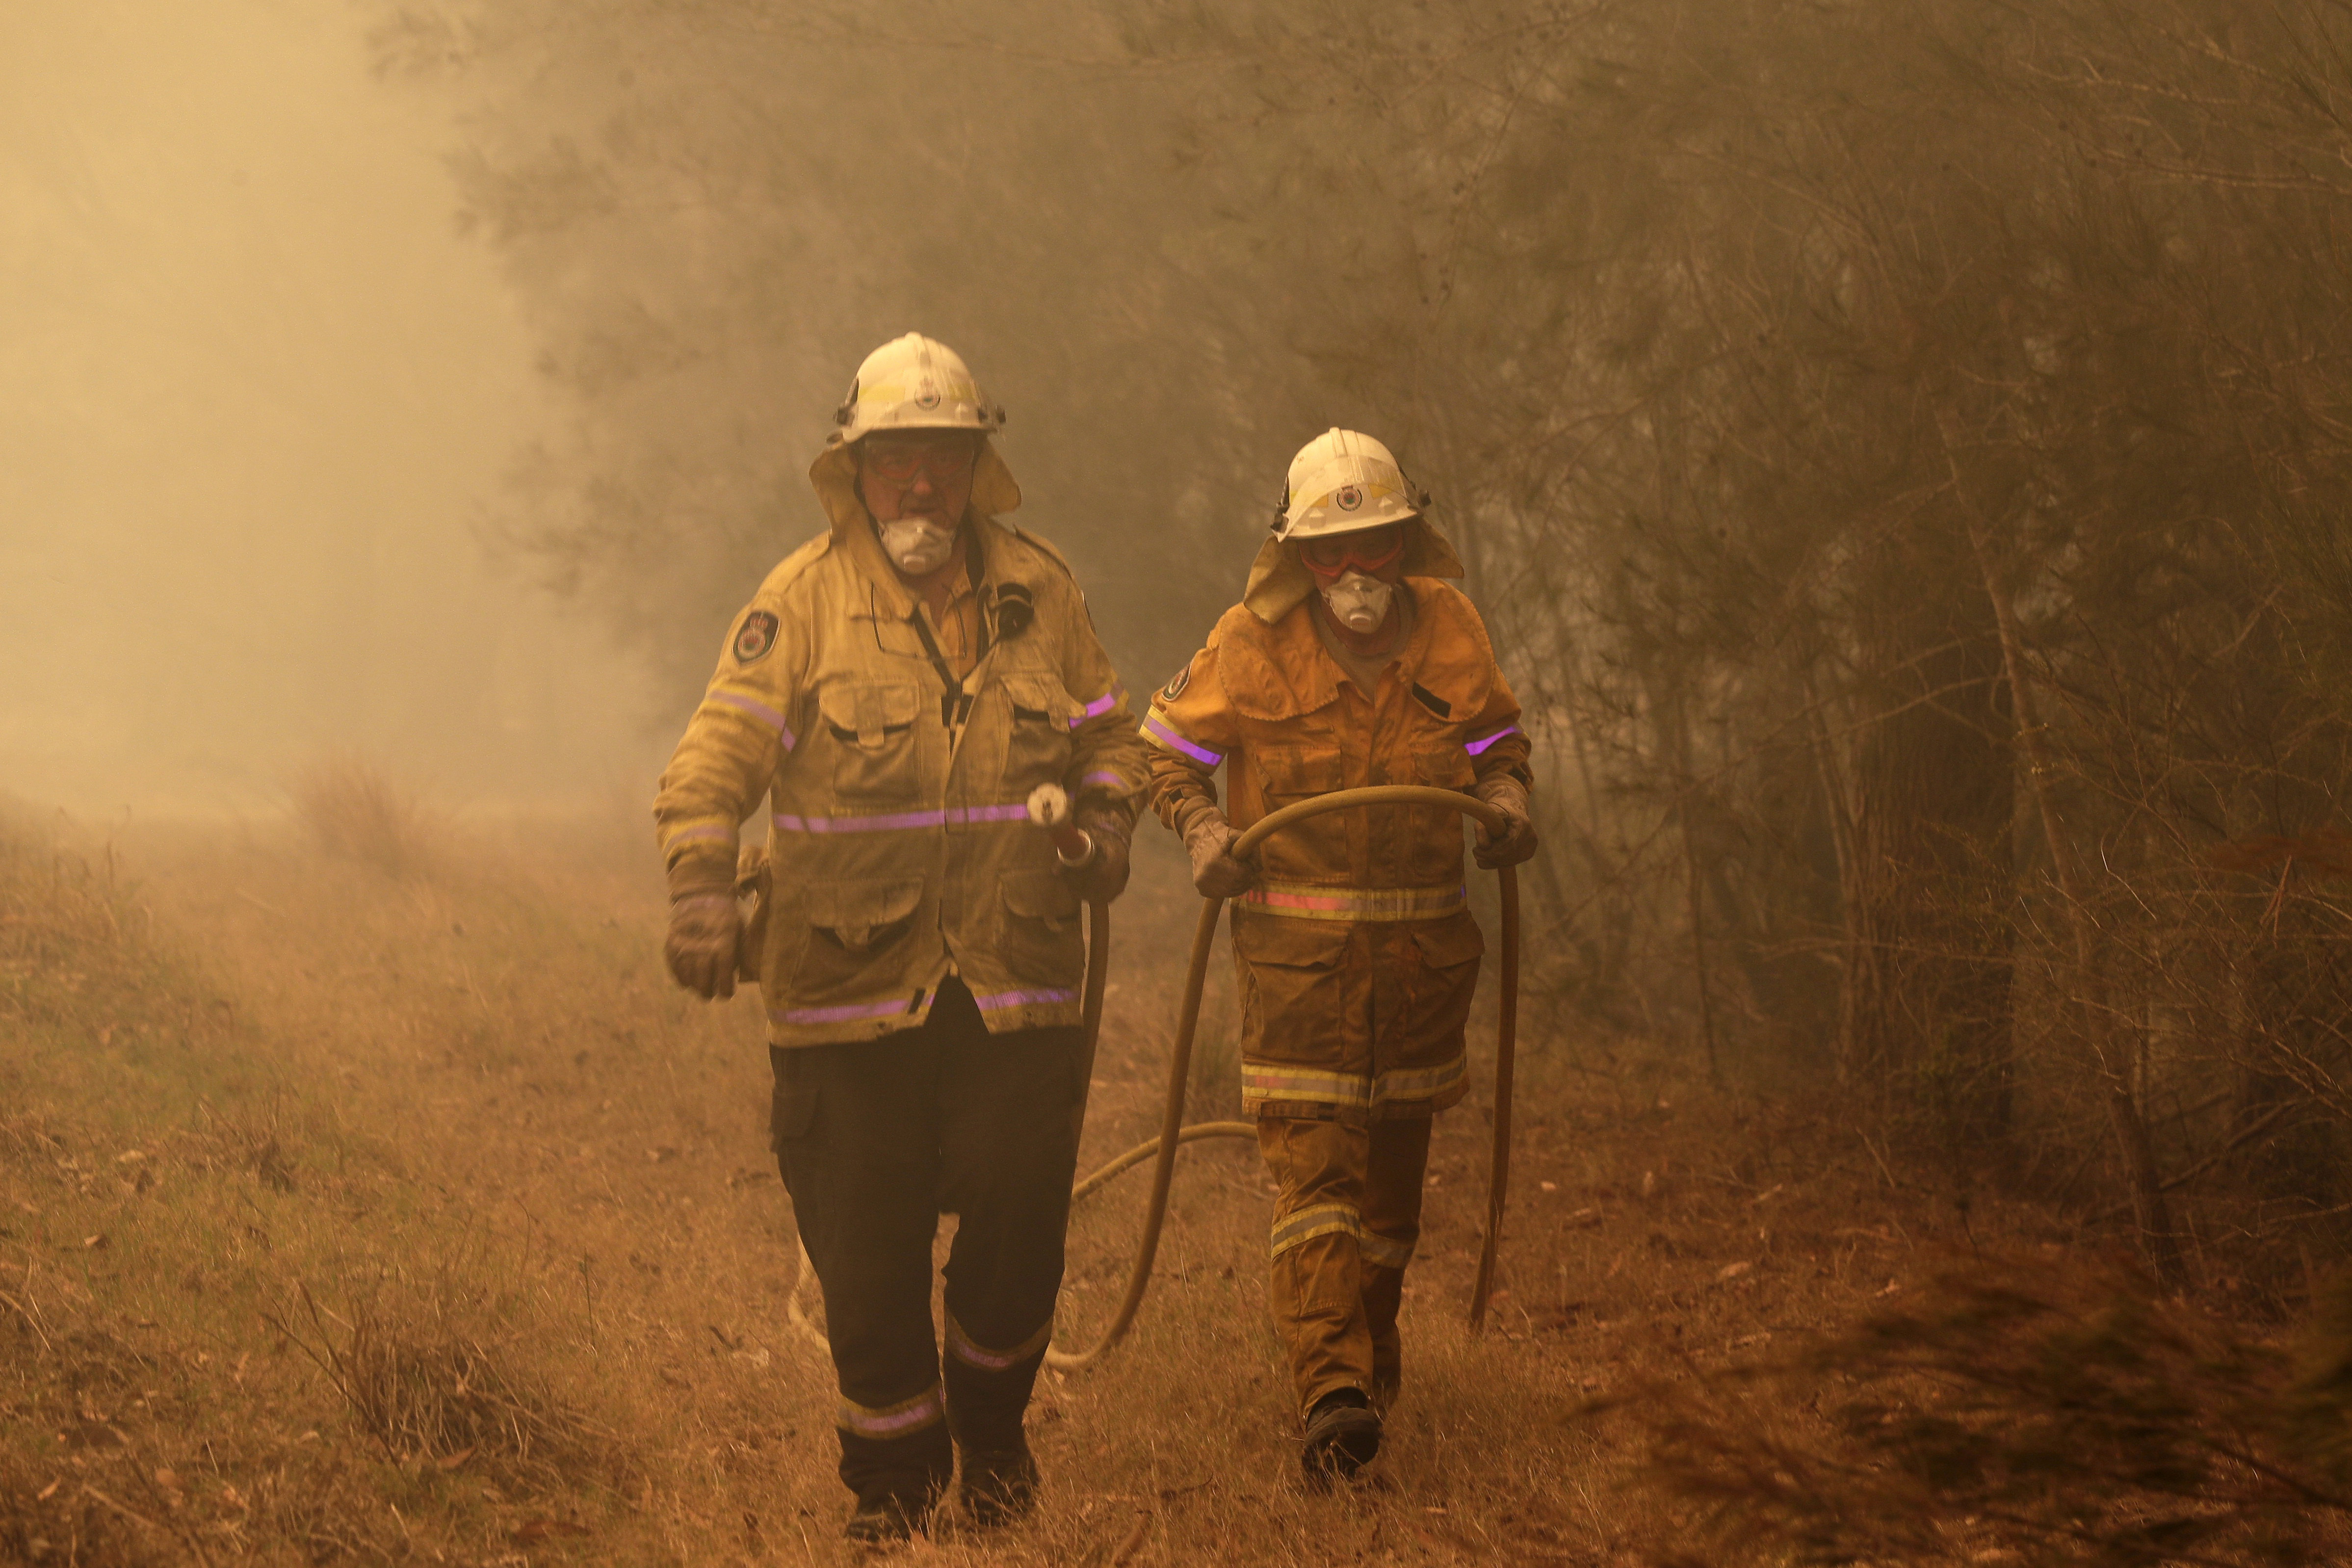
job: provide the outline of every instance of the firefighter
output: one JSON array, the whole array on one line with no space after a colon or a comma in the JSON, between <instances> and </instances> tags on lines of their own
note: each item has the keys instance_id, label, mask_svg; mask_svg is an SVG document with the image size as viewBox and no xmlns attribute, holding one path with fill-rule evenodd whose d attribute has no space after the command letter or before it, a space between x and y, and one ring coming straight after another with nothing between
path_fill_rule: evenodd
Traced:
<instances>
[{"instance_id":1,"label":"firefighter","mask_svg":"<svg viewBox=\"0 0 2352 1568\"><path fill-rule=\"evenodd\" d=\"M655 810L672 896L666 959L677 983L709 998L730 995L740 967L763 988L772 1048L773 1144L823 1294L838 1386L839 1475L856 1495L851 1539L883 1543L919 1530L961 1460L961 1502L977 1523L1001 1523L1032 1508L1038 1480L1022 1422L1053 1326L1085 1068L1080 1058L1081 900L1109 900L1122 890L1145 748L1068 566L1049 544L999 520L1022 499L992 439L1004 417L945 345L908 333L864 361L810 474L831 526L777 566L730 626L713 678L662 778ZM770 882L756 952L746 951L736 891L738 827L767 796ZM1025 817L1024 800L1046 783L1066 789L1088 843L1073 864ZM960 1215L946 1277L945 1367L931 1313L931 1248L940 1212Z\"/></svg>"},{"instance_id":2,"label":"firefighter","mask_svg":"<svg viewBox=\"0 0 2352 1568\"><path fill-rule=\"evenodd\" d=\"M1269 1299L1291 1368L1305 1429L1303 1466L1310 1484L1353 1477L1376 1453L1402 1370L1397 1320L1404 1270L1414 1250L1433 1115L1465 1093L1465 1026L1485 946L1465 899L1460 815L1445 808L1393 805L1323 814L1267 840L1248 864L1230 853L1240 830L1276 808L1333 790L1411 783L1469 792L1504 814L1507 832L1479 835L1475 858L1486 868L1518 863L1534 852L1528 742L1478 612L1449 579L1463 569L1386 447L1360 433L1332 429L1294 458L1281 508L1251 570L1243 602L1222 616L1203 649L1156 695L1145 717L1154 809L1183 838L1201 892L1234 900L1231 929L1242 1007L1243 1092L1276 1188ZM1225 768L1223 807L1213 775Z\"/></svg>"}]
</instances>

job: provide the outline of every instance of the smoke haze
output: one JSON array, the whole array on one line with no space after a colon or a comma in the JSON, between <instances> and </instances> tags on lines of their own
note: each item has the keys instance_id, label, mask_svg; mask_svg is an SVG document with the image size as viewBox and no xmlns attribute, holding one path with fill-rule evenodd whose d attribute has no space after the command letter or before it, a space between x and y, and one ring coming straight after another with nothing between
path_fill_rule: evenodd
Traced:
<instances>
[{"instance_id":1,"label":"smoke haze","mask_svg":"<svg viewBox=\"0 0 2352 1568\"><path fill-rule=\"evenodd\" d=\"M555 799L635 783L650 765L643 685L593 629L488 556L474 531L515 451L547 418L522 321L491 257L454 232L446 111L372 80L355 12L263 0L176 7L126 0L19 0L0 11L0 789L96 808L215 809L266 798L289 768L323 751L353 746L467 799Z\"/></svg>"}]
</instances>

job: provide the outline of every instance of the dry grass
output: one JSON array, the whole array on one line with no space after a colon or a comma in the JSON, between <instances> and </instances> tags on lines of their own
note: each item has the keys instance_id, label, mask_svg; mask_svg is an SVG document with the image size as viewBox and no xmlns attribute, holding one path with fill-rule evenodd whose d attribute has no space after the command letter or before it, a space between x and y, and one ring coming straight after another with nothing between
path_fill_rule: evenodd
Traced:
<instances>
[{"instance_id":1,"label":"dry grass","mask_svg":"<svg viewBox=\"0 0 2352 1568\"><path fill-rule=\"evenodd\" d=\"M346 752L320 758L295 774L286 785L290 812L323 852L398 877L420 875L432 867L440 828L415 795L394 782L380 764L358 754Z\"/></svg>"},{"instance_id":2,"label":"dry grass","mask_svg":"<svg viewBox=\"0 0 2352 1568\"><path fill-rule=\"evenodd\" d=\"M161 835L135 847L146 881L109 892L104 862L21 836L0 854L0 908L12 911L0 1090L0 1560L94 1563L411 1559L471 1563L842 1563L828 1368L790 1331L791 1217L762 1138L767 1071L754 996L715 1008L684 998L659 971L657 879L602 845L544 839L529 858L447 837L434 875L386 884L380 864L236 833ZM1100 1371L1042 1383L1032 1427L1049 1485L1037 1519L989 1540L942 1528L923 1560L976 1563L1643 1563L1685 1547L1710 1505L1657 1482L1650 1430L1590 1404L1639 1386L1685 1387L1924 1292L1946 1251L1977 1240L2072 1247L2065 1222L1982 1200L1964 1217L1804 1108L1681 1096L1671 1063L1528 1041L1514 1223L1491 1333L1473 1341L1460 1325L1478 1237L1485 1126L1475 1101L1440 1123L1424 1240L1407 1302L1408 1389L1373 1484L1334 1499L1298 1488L1290 1393L1264 1312L1266 1188L1254 1152L1235 1143L1187 1149L1159 1277L1135 1338ZM1175 858L1147 839L1134 893L1119 907L1119 960L1087 1142L1090 1159L1124 1148L1151 1129L1190 903ZM1140 1181L1083 1205L1074 1222L1065 1321L1082 1335L1111 1308L1130 1252ZM1820 1418L1790 1389L1741 1418L1816 1443ZM171 951L172 931L205 932L201 954Z\"/></svg>"}]
</instances>

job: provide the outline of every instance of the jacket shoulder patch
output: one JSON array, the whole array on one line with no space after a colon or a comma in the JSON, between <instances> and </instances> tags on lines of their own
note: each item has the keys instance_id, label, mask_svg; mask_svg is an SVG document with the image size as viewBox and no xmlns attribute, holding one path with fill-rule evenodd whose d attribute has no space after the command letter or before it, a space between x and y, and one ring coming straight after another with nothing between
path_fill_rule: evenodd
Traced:
<instances>
[{"instance_id":1,"label":"jacket shoulder patch","mask_svg":"<svg viewBox=\"0 0 2352 1568\"><path fill-rule=\"evenodd\" d=\"M1164 701L1173 701L1180 698L1189 684L1191 674L1191 665L1188 661L1166 684L1160 692L1160 700Z\"/></svg>"},{"instance_id":2,"label":"jacket shoulder patch","mask_svg":"<svg viewBox=\"0 0 2352 1568\"><path fill-rule=\"evenodd\" d=\"M731 655L739 664L750 665L763 658L773 647L779 627L778 616L767 610L754 609L744 616L730 644Z\"/></svg>"}]
</instances>

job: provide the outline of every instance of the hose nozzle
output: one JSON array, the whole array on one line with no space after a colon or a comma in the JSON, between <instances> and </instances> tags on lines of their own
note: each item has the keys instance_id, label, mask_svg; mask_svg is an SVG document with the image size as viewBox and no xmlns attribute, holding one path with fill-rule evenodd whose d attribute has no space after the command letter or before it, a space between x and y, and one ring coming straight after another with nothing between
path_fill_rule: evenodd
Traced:
<instances>
[{"instance_id":1,"label":"hose nozzle","mask_svg":"<svg viewBox=\"0 0 2352 1568\"><path fill-rule=\"evenodd\" d=\"M1027 798L1025 808L1029 821L1046 829L1053 837L1057 856L1064 865L1074 868L1088 863L1096 850L1092 837L1074 823L1068 794L1060 784L1050 783L1039 784Z\"/></svg>"}]
</instances>

